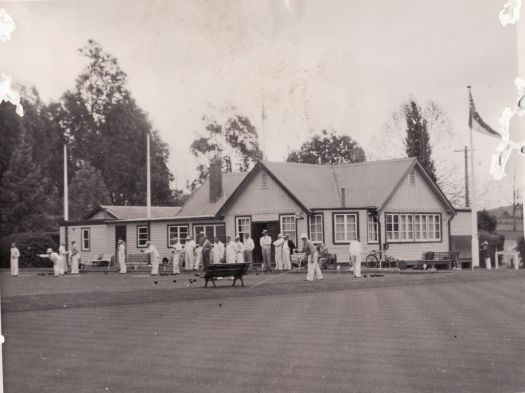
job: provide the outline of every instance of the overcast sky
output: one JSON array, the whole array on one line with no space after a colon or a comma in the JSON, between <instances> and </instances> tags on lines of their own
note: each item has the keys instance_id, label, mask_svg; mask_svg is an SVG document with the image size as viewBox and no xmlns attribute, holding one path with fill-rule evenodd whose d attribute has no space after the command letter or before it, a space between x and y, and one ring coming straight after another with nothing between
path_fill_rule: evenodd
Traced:
<instances>
[{"instance_id":1,"label":"overcast sky","mask_svg":"<svg viewBox=\"0 0 525 393\"><path fill-rule=\"evenodd\" d=\"M260 129L262 103L264 99L268 119L266 125L269 160L283 160L288 150L298 147L309 135L309 130L332 128L355 139L369 152L375 150L370 139L410 95L422 102L430 98L440 104L450 119L457 137L450 141L450 160L462 165L463 155L451 152L467 143L468 106L466 85L471 83L477 107L485 121L496 128L503 107L515 104L514 79L517 75L516 26L502 27L497 18L505 0L394 0L372 1L343 0L159 1L0 2L18 24L11 40L0 47L0 71L13 76L16 82L35 85L44 101L57 100L66 89L72 89L83 64L77 52L91 37L118 58L129 79L129 87L140 106L149 113L151 120L171 149L170 167L180 186L193 177L195 164L189 150L190 142L204 129L203 114L221 116L222 107L233 104ZM483 203L492 205L510 204L512 200L512 176L514 163L510 162L507 179L501 182L491 181L488 170L496 139L476 134L476 162L480 188L496 190Z\"/></svg>"}]
</instances>

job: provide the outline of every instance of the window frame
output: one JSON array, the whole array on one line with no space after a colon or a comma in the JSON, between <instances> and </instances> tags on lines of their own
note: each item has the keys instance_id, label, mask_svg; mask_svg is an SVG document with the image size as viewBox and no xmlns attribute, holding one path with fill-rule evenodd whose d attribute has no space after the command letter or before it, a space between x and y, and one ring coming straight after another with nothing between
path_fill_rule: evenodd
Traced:
<instances>
[{"instance_id":1,"label":"window frame","mask_svg":"<svg viewBox=\"0 0 525 393\"><path fill-rule=\"evenodd\" d=\"M136 228L136 242L137 248L146 248L146 244L149 240L150 242L150 226L148 225L137 225ZM147 231L147 238L143 245L141 245L140 241L140 229L144 229L144 227Z\"/></svg>"},{"instance_id":2,"label":"window frame","mask_svg":"<svg viewBox=\"0 0 525 393\"><path fill-rule=\"evenodd\" d=\"M249 233L251 239L252 237L252 217L250 216L236 216L234 217L235 223L235 236L241 236L240 234L243 234L247 232L240 232L239 229L239 220L248 220ZM241 241L245 241L244 236L242 236L241 240Z\"/></svg>"},{"instance_id":3,"label":"window frame","mask_svg":"<svg viewBox=\"0 0 525 393\"><path fill-rule=\"evenodd\" d=\"M325 240L324 225L324 214L322 213L313 213L309 218L308 222L309 238L314 244L324 244ZM320 233L321 237L321 240L313 240L312 221L315 217L320 217L321 219L320 223L319 223L321 231L315 233Z\"/></svg>"},{"instance_id":4,"label":"window frame","mask_svg":"<svg viewBox=\"0 0 525 393\"><path fill-rule=\"evenodd\" d=\"M443 242L443 226L442 213L438 212L385 212L385 243L393 244L398 243L439 243ZM401 234L401 216L407 217L407 224L408 222L408 217L411 217L411 238L402 239L400 235L398 239L388 239L388 225L389 225L388 216L398 216L398 233ZM432 237L429 237L430 221L433 223L433 233ZM410 233L407 226L405 229L405 233ZM422 228L423 224L425 228L424 233ZM428 219L432 216L432 220ZM424 234L425 237L421 236Z\"/></svg>"},{"instance_id":5,"label":"window frame","mask_svg":"<svg viewBox=\"0 0 525 393\"><path fill-rule=\"evenodd\" d=\"M359 211L343 211L339 212L332 212L332 239L334 245L341 245L350 244L351 240L355 240L347 237L346 229L348 224L346 217L351 215L355 216L355 226L356 240L360 241ZM341 241L342 240L336 240L336 216L345 216L344 222L345 232L345 240Z\"/></svg>"},{"instance_id":6,"label":"window frame","mask_svg":"<svg viewBox=\"0 0 525 393\"><path fill-rule=\"evenodd\" d=\"M88 227L84 227L80 229L81 233L81 251L90 251L91 242L90 229L92 229ZM84 236L85 231L87 231L87 239L88 245L89 246L85 247L85 242L86 238Z\"/></svg>"},{"instance_id":7,"label":"window frame","mask_svg":"<svg viewBox=\"0 0 525 393\"><path fill-rule=\"evenodd\" d=\"M289 235L289 240L292 240L297 245L298 242L297 237L298 236L297 231L297 218L295 214L291 213L288 213L284 214L279 214L279 230L280 232L283 236L287 233L293 232L288 230L285 231L283 228L283 218L292 218L294 223L294 229L295 235L293 240Z\"/></svg>"},{"instance_id":8,"label":"window frame","mask_svg":"<svg viewBox=\"0 0 525 393\"><path fill-rule=\"evenodd\" d=\"M217 227L223 227L224 229L224 235L225 239L227 237L226 232L226 227L224 222L221 222L217 223L217 222L213 223L207 222L209 223L195 223L192 225L193 239L196 242L198 238L198 234L196 229L199 227L204 227L204 233L207 233L206 230L207 227L213 227L213 238L208 238L213 244L213 240L217 235Z\"/></svg>"},{"instance_id":9,"label":"window frame","mask_svg":"<svg viewBox=\"0 0 525 393\"><path fill-rule=\"evenodd\" d=\"M378 244L379 242L379 217L374 223L374 217L371 213L367 213L367 243L370 244ZM371 223L375 229L375 234L376 240L371 240L371 235L370 237L371 231ZM372 223L371 221L372 218Z\"/></svg>"},{"instance_id":10,"label":"window frame","mask_svg":"<svg viewBox=\"0 0 525 393\"><path fill-rule=\"evenodd\" d=\"M173 228L178 228L177 233L180 240L181 244L185 244L186 240L186 238L190 233L189 226L188 224L168 224L167 227L167 248L172 248L174 244L171 240L171 233L170 229ZM180 237L180 228L186 228L186 237L183 238Z\"/></svg>"}]
</instances>

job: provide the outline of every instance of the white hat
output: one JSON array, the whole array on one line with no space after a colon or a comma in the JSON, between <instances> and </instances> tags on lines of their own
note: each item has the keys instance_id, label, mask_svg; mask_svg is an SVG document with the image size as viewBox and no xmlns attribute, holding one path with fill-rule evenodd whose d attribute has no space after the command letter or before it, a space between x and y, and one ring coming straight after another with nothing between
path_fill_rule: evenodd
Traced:
<instances>
[{"instance_id":1,"label":"white hat","mask_svg":"<svg viewBox=\"0 0 525 393\"><path fill-rule=\"evenodd\" d=\"M301 239L305 239L306 238L307 240L308 236L306 233L302 233L301 235Z\"/></svg>"},{"instance_id":2,"label":"white hat","mask_svg":"<svg viewBox=\"0 0 525 393\"><path fill-rule=\"evenodd\" d=\"M54 251L50 248L48 248L46 252L47 253L51 253Z\"/></svg>"}]
</instances>

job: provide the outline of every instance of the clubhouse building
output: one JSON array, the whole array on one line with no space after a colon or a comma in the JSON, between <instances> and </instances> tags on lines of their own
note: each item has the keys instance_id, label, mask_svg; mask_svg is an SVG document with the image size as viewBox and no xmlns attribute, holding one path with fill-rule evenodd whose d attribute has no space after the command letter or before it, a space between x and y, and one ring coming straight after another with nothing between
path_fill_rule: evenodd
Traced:
<instances>
[{"instance_id":1,"label":"clubhouse building","mask_svg":"<svg viewBox=\"0 0 525 393\"><path fill-rule=\"evenodd\" d=\"M470 257L470 210L456 210L415 158L408 158L334 166L281 162L259 161L250 171L241 173L222 173L219 164L212 165L207 179L191 196L183 207L151 207L151 218L146 218L146 206L99 206L82 220L63 223L60 229L61 241L77 241L83 261L94 260L100 255L114 255L119 238L126 242L128 255L139 254L149 240L156 246L162 256L168 257L175 239L180 238L183 243L188 235L195 236L204 231L210 239L217 237L224 242L226 237L244 236L248 234L255 239L255 262L262 260L258 239L265 228L275 240L278 233L286 234L298 245L301 232L307 233L312 241L325 244L330 253L337 254L337 261L348 261L348 243L354 239L359 239L365 252L382 249L387 255L406 260L417 260L425 251L444 252L454 250L461 251L460 258Z\"/></svg>"}]
</instances>

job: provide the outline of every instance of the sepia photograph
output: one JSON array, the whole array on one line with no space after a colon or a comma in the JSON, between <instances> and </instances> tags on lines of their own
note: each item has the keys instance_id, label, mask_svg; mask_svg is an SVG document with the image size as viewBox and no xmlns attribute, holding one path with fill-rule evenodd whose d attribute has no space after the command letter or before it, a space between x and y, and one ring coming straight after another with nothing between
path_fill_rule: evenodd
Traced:
<instances>
[{"instance_id":1,"label":"sepia photograph","mask_svg":"<svg viewBox=\"0 0 525 393\"><path fill-rule=\"evenodd\" d=\"M88 0L0 0L0 393L187 392L225 393L418 392L525 393L525 248L523 206L525 195L525 7L520 0Z\"/></svg>"}]
</instances>

